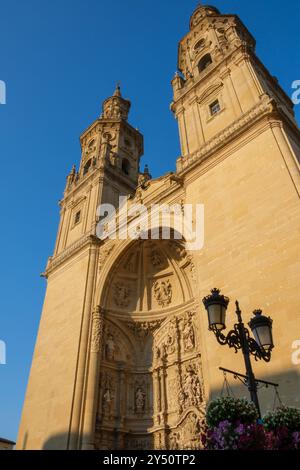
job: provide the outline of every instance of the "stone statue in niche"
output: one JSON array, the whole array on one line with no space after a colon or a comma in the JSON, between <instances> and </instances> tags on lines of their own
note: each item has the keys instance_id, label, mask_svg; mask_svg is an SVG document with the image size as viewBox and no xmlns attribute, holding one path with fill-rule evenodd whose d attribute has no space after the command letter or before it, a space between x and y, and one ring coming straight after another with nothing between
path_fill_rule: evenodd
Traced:
<instances>
[{"instance_id":1,"label":"stone statue in niche","mask_svg":"<svg viewBox=\"0 0 300 470\"><path fill-rule=\"evenodd\" d=\"M171 434L169 438L169 446L170 450L178 450L179 448L179 443L180 437L179 433L174 432L174 433Z\"/></svg>"},{"instance_id":2,"label":"stone statue in niche","mask_svg":"<svg viewBox=\"0 0 300 470\"><path fill-rule=\"evenodd\" d=\"M102 399L102 409L103 413L107 415L111 415L113 410L114 400L115 397L113 385L111 377L107 377L107 378Z\"/></svg>"},{"instance_id":3,"label":"stone statue in niche","mask_svg":"<svg viewBox=\"0 0 300 470\"><path fill-rule=\"evenodd\" d=\"M130 302L130 296L131 292L130 288L125 285L125 284L121 282L117 282L114 286L114 300L117 306L122 307L128 307L128 306Z\"/></svg>"},{"instance_id":4,"label":"stone statue in niche","mask_svg":"<svg viewBox=\"0 0 300 470\"><path fill-rule=\"evenodd\" d=\"M160 267L162 264L162 258L159 252L155 249L154 248L151 252L151 256L150 254L152 265L155 267Z\"/></svg>"},{"instance_id":5,"label":"stone statue in niche","mask_svg":"<svg viewBox=\"0 0 300 470\"><path fill-rule=\"evenodd\" d=\"M112 334L110 332L107 336L105 344L105 359L112 361L115 359L115 354L116 348L114 338Z\"/></svg>"},{"instance_id":6,"label":"stone statue in niche","mask_svg":"<svg viewBox=\"0 0 300 470\"><path fill-rule=\"evenodd\" d=\"M186 352L193 350L195 346L195 336L194 329L192 321L193 320L189 317L188 319L184 321L183 329L182 333L184 350Z\"/></svg>"},{"instance_id":7,"label":"stone statue in niche","mask_svg":"<svg viewBox=\"0 0 300 470\"><path fill-rule=\"evenodd\" d=\"M169 280L165 281L159 281L155 282L154 287L154 296L158 303L161 307L164 307L170 304L172 300L172 288L171 284Z\"/></svg>"},{"instance_id":8,"label":"stone statue in niche","mask_svg":"<svg viewBox=\"0 0 300 470\"><path fill-rule=\"evenodd\" d=\"M140 387L136 390L135 397L135 409L138 414L144 413L145 409L146 399L146 395L142 388Z\"/></svg>"},{"instance_id":9,"label":"stone statue in niche","mask_svg":"<svg viewBox=\"0 0 300 470\"><path fill-rule=\"evenodd\" d=\"M183 391L182 397L183 409L190 406L194 406L199 407L203 400L202 391L200 381L197 372L196 367L192 365L186 366L186 373L183 380L182 393Z\"/></svg>"}]
</instances>

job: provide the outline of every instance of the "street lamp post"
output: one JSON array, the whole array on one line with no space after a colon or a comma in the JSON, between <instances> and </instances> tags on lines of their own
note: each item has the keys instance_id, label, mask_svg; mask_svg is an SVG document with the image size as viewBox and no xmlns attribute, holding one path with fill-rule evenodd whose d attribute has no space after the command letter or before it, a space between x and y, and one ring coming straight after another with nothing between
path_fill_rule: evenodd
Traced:
<instances>
[{"instance_id":1,"label":"street lamp post","mask_svg":"<svg viewBox=\"0 0 300 470\"><path fill-rule=\"evenodd\" d=\"M246 384L250 393L251 400L255 405L258 411L260 418L261 416L257 392L257 382L254 375L251 362L251 355L254 355L256 361L262 359L268 363L271 358L271 352L274 347L272 332L272 322L271 318L263 316L261 310L254 310L254 316L249 323L255 339L251 337L249 331L245 326L242 319L242 313L239 306L239 302L236 300L236 313L238 321L232 330L226 336L221 332L226 329L226 313L229 302L229 298L221 295L219 289L213 289L210 295L203 299L203 303L208 313L209 329L213 331L219 344L223 345L227 344L230 348L234 348L236 353L241 349L243 353L246 370Z\"/></svg>"}]
</instances>

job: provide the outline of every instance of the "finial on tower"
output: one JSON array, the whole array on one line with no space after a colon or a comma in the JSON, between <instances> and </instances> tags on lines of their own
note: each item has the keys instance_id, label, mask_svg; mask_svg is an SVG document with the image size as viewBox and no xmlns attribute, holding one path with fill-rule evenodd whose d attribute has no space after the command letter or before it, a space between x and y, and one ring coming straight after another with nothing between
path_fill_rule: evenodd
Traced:
<instances>
[{"instance_id":1,"label":"finial on tower","mask_svg":"<svg viewBox=\"0 0 300 470\"><path fill-rule=\"evenodd\" d=\"M120 82L117 82L115 91L114 92L113 96L121 97L121 91Z\"/></svg>"}]
</instances>

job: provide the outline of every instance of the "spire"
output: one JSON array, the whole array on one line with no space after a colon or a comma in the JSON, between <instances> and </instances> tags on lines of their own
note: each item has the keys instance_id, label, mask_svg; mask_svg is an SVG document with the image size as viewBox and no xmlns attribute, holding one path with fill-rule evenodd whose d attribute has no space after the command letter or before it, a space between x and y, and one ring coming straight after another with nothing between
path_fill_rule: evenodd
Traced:
<instances>
[{"instance_id":1,"label":"spire","mask_svg":"<svg viewBox=\"0 0 300 470\"><path fill-rule=\"evenodd\" d=\"M131 104L129 100L124 99L121 94L120 82L118 82L116 86L115 90L112 96L106 99L103 104L103 112L101 116L102 119L108 119L127 120Z\"/></svg>"},{"instance_id":2,"label":"spire","mask_svg":"<svg viewBox=\"0 0 300 470\"><path fill-rule=\"evenodd\" d=\"M121 92L120 83L118 82L116 86L116 88L114 92L113 96L120 97L122 97Z\"/></svg>"}]
</instances>

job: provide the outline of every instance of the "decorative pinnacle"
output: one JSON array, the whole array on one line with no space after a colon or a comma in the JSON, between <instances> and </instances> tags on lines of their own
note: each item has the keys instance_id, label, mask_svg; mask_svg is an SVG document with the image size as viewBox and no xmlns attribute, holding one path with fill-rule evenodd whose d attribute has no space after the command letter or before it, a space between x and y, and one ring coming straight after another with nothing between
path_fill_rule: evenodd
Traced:
<instances>
[{"instance_id":1,"label":"decorative pinnacle","mask_svg":"<svg viewBox=\"0 0 300 470\"><path fill-rule=\"evenodd\" d=\"M116 88L114 92L113 96L121 97L121 93L120 82L117 82Z\"/></svg>"}]
</instances>

